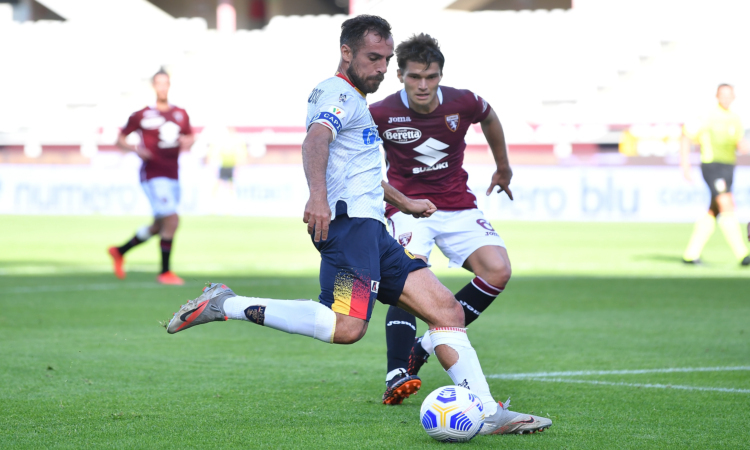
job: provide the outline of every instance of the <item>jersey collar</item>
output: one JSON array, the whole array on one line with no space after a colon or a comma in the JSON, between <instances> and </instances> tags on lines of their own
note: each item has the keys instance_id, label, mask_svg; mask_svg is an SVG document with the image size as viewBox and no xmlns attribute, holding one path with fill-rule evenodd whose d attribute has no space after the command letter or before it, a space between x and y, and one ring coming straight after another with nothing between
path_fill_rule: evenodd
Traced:
<instances>
[{"instance_id":1,"label":"jersey collar","mask_svg":"<svg viewBox=\"0 0 750 450\"><path fill-rule=\"evenodd\" d=\"M335 75L335 76L340 78L347 82L353 88L364 98L366 98L366 95L355 86L353 84L346 76L341 73L337 71Z\"/></svg>"},{"instance_id":2,"label":"jersey collar","mask_svg":"<svg viewBox=\"0 0 750 450\"><path fill-rule=\"evenodd\" d=\"M404 88L400 91L400 95L402 102L407 109L409 109L408 95L407 94ZM443 101L443 95L440 87L438 85L437 92L437 96L439 101L439 105L442 105Z\"/></svg>"}]
</instances>

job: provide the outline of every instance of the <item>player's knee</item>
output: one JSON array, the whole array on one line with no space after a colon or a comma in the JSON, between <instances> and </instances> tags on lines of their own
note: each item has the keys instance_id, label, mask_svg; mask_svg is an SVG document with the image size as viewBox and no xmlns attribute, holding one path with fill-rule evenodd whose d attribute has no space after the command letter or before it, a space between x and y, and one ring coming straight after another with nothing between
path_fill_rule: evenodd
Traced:
<instances>
[{"instance_id":1,"label":"player's knee","mask_svg":"<svg viewBox=\"0 0 750 450\"><path fill-rule=\"evenodd\" d=\"M511 266L502 260L499 260L494 262L483 270L481 272L477 270L477 275L492 286L502 289L504 289L511 277L512 273Z\"/></svg>"},{"instance_id":2,"label":"player's knee","mask_svg":"<svg viewBox=\"0 0 750 450\"><path fill-rule=\"evenodd\" d=\"M452 294L448 291L446 296L440 296L443 298L435 299L435 306L439 306L439 311L437 311L437 316L434 325L440 327L464 327L465 321L464 311L462 307Z\"/></svg>"},{"instance_id":3,"label":"player's knee","mask_svg":"<svg viewBox=\"0 0 750 450\"><path fill-rule=\"evenodd\" d=\"M352 344L360 340L365 335L367 328L367 322L361 319L356 318L339 314L337 314L336 327L334 334L334 343L339 344Z\"/></svg>"}]
</instances>

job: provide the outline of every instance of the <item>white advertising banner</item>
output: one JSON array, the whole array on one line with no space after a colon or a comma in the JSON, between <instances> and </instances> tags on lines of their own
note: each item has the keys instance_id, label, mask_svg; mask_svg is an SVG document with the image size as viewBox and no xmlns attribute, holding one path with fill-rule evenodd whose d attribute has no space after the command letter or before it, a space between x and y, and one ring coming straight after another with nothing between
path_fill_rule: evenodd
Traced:
<instances>
[{"instance_id":1,"label":"white advertising banner","mask_svg":"<svg viewBox=\"0 0 750 450\"><path fill-rule=\"evenodd\" d=\"M504 194L484 196L494 169L490 166L467 166L471 188L478 198L478 206L492 219L517 220L691 222L707 210L709 193L698 168L694 168L693 185L684 180L679 169L673 166L615 167L515 166L511 187L515 200L510 202ZM150 206L139 184L137 163L124 163L111 165L74 166L70 165L0 165L0 214L65 214L150 215ZM180 174L182 191L180 212L184 214L211 214L283 217L301 217L307 198L307 187L302 167L298 165L271 165L243 166L236 170L233 191L217 182L217 168L204 166L191 160L184 160ZM744 220L750 218L750 167L737 167L735 174L734 192L740 218Z\"/></svg>"}]
</instances>

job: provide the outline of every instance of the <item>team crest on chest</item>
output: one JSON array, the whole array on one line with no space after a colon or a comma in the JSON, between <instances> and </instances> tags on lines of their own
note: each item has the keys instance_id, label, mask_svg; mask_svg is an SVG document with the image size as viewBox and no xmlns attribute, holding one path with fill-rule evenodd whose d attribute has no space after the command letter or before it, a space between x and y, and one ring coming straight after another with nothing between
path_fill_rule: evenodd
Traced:
<instances>
[{"instance_id":1,"label":"team crest on chest","mask_svg":"<svg viewBox=\"0 0 750 450\"><path fill-rule=\"evenodd\" d=\"M402 233L398 238L398 242L404 247L408 245L411 240L412 236L412 232Z\"/></svg>"},{"instance_id":2,"label":"team crest on chest","mask_svg":"<svg viewBox=\"0 0 750 450\"><path fill-rule=\"evenodd\" d=\"M458 114L450 114L452 115L447 115L445 116L445 120L446 124L450 131L454 132L458 129L460 122L460 115Z\"/></svg>"}]
</instances>

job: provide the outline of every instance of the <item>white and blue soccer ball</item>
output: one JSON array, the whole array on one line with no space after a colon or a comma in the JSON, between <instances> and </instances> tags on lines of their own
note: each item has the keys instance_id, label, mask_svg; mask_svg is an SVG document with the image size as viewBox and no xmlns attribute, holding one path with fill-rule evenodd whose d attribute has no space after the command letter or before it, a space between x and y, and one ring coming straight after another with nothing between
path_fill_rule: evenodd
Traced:
<instances>
[{"instance_id":1,"label":"white and blue soccer ball","mask_svg":"<svg viewBox=\"0 0 750 450\"><path fill-rule=\"evenodd\" d=\"M430 437L443 442L466 442L472 439L481 429L484 424L484 408L481 400L468 389L458 386L445 386L435 390L426 397L422 404L420 412L420 420L425 430Z\"/></svg>"}]
</instances>

